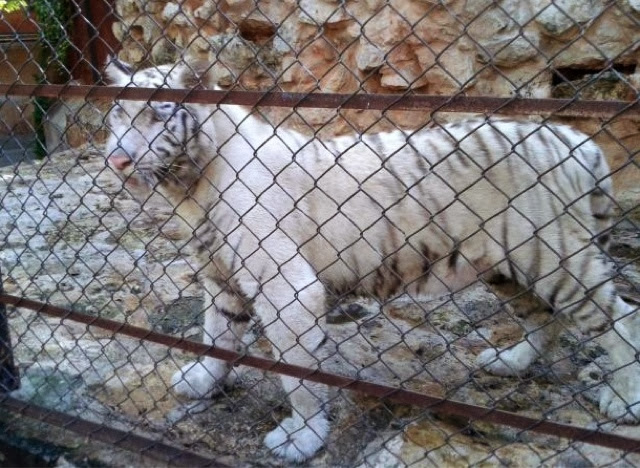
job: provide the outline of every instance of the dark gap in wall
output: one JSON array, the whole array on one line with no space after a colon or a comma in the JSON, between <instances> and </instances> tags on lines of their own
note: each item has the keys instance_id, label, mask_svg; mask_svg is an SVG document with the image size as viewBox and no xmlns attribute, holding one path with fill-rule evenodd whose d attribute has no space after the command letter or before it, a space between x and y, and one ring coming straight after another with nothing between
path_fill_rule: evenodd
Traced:
<instances>
[{"instance_id":1,"label":"dark gap in wall","mask_svg":"<svg viewBox=\"0 0 640 468\"><path fill-rule=\"evenodd\" d=\"M602 68L598 67L590 68L574 68L562 67L553 70L552 81L552 86L571 81L576 81L582 79L587 76L594 75L603 72L614 70L620 73L629 75L634 73L636 69L636 64L615 64Z\"/></svg>"},{"instance_id":2,"label":"dark gap in wall","mask_svg":"<svg viewBox=\"0 0 640 468\"><path fill-rule=\"evenodd\" d=\"M266 24L264 22L248 19L241 22L238 26L239 34L243 39L257 43L262 44L272 39L275 34L275 26Z\"/></svg>"}]
</instances>

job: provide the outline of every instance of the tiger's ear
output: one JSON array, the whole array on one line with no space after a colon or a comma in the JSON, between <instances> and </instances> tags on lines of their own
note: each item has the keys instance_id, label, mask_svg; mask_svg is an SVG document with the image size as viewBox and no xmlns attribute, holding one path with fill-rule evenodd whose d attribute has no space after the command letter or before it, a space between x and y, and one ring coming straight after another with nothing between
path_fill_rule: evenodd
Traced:
<instances>
[{"instance_id":1,"label":"tiger's ear","mask_svg":"<svg viewBox=\"0 0 640 468\"><path fill-rule=\"evenodd\" d=\"M134 72L133 68L128 64L119 60L116 56L109 56L104 69L107 77L113 84L124 85L131 82L131 78Z\"/></svg>"}]
</instances>

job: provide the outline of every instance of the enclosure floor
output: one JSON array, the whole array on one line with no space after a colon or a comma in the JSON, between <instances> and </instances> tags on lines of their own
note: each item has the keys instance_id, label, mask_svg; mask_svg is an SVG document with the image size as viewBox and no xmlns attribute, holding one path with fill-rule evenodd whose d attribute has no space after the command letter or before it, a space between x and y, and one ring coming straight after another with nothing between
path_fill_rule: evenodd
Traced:
<instances>
[{"instance_id":1,"label":"enclosure floor","mask_svg":"<svg viewBox=\"0 0 640 468\"><path fill-rule=\"evenodd\" d=\"M1 168L0 256L5 292L193 339L199 340L200 286L194 281L195 267L165 202L157 196L147 202L143 211L131 195L121 193L121 183L106 167L98 149L88 148L55 154L46 161ZM114 335L94 327L43 317L29 311L10 308L9 315L16 358L21 370L23 386L13 396L170 443L240 466L282 466L262 445L262 439L289 410L276 376L248 368L236 367L237 387L225 390L215 399L192 402L179 400L169 389L171 374L192 357L164 347ZM565 328L558 346L521 378L495 377L476 369L475 356L491 344L513 344L521 335L520 326L484 286L476 286L443 298L402 298L383 307L371 300L359 300L364 312L354 321L334 320L326 327L332 344L323 356L322 369L459 400L594 429L603 422L595 401L608 357L595 342L580 343L585 337L572 327ZM385 403L353 393L333 390L331 408L332 431L326 448L309 462L309 466L352 466L551 465L575 466L615 464L640 466L640 455L622 456L621 452L518 431L505 427L434 415L412 407ZM620 224L613 238L612 252L629 284L640 285L640 238L631 224ZM245 338L250 353L270 357L270 349L255 323ZM640 427L605 424L601 428L640 439ZM123 459L109 460L108 451L100 452L100 463L116 466Z\"/></svg>"}]
</instances>

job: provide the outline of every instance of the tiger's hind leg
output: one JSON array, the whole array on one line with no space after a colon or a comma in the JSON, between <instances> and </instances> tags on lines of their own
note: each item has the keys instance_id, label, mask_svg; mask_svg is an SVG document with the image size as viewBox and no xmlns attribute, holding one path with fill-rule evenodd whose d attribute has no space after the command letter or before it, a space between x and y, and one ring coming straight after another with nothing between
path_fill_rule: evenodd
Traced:
<instances>
[{"instance_id":1,"label":"tiger's hind leg","mask_svg":"<svg viewBox=\"0 0 640 468\"><path fill-rule=\"evenodd\" d=\"M617 294L613 286L609 285L602 294L605 298L609 294L609 307L614 323L602 338L603 347L607 350L612 363L612 367L608 384L602 389L600 397L600 411L612 418L622 422L635 424L640 422L640 363L637 356L640 348L637 325L634 325L637 312L632 306L624 302Z\"/></svg>"},{"instance_id":2,"label":"tiger's hind leg","mask_svg":"<svg viewBox=\"0 0 640 468\"><path fill-rule=\"evenodd\" d=\"M608 381L600 395L600 410L609 417L624 422L640 423L640 363L636 357L640 346L640 339L634 325L637 321L637 311L620 298L610 277L606 263L597 256L598 250L592 245L564 259L561 268L540 282L539 294L561 315L576 324L580 331L599 340L610 357L612 368L606 376Z\"/></svg>"}]
</instances>

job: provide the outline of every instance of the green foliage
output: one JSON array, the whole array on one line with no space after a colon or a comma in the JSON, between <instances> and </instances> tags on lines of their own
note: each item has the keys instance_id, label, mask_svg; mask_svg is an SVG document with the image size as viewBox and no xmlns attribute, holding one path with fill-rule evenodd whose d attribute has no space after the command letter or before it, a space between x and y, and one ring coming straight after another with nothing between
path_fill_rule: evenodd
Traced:
<instances>
[{"instance_id":1,"label":"green foliage","mask_svg":"<svg viewBox=\"0 0 640 468\"><path fill-rule=\"evenodd\" d=\"M66 66L71 40L70 36L71 26L71 15L70 4L68 0L31 0L30 6L39 25L40 43L41 50L38 59L38 63L43 73L38 78L39 83L65 83L71 78ZM39 158L46 156L46 147L43 122L47 111L54 102L51 98L36 97L34 101L34 120L37 135L35 155Z\"/></svg>"},{"instance_id":2,"label":"green foliage","mask_svg":"<svg viewBox=\"0 0 640 468\"><path fill-rule=\"evenodd\" d=\"M70 6L68 0L33 0L30 5L39 26L41 50L39 59L39 63L50 82L66 82L69 78L69 73L65 66L71 42L69 34L71 26Z\"/></svg>"},{"instance_id":3,"label":"green foliage","mask_svg":"<svg viewBox=\"0 0 640 468\"><path fill-rule=\"evenodd\" d=\"M0 11L10 13L24 9L28 6L26 0L0 0Z\"/></svg>"}]
</instances>

